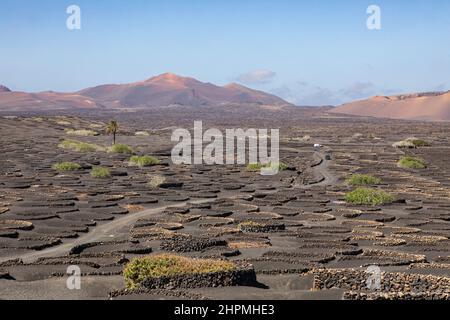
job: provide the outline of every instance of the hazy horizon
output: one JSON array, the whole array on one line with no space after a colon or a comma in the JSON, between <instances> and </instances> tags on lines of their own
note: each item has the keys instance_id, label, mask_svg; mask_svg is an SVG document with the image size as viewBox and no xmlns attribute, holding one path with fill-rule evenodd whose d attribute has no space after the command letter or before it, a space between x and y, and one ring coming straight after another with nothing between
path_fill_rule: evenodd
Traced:
<instances>
[{"instance_id":1,"label":"hazy horizon","mask_svg":"<svg viewBox=\"0 0 450 320\"><path fill-rule=\"evenodd\" d=\"M102 84L135 82L168 72L220 85L236 82L252 88L272 93L298 105L334 105L379 94L387 95L424 91L444 91L449 89L450 45L446 38L450 30L447 14L450 10L450 1L436 0L431 4L426 0L404 1L323 1L314 4L303 1L229 1L225 2L205 1L186 2L182 1L67 1L45 0L37 3L21 0L3 0L0 18L0 37L3 45L0 51L0 83L16 91L38 92L50 90L64 92L70 92ZM381 8L382 30L370 30L366 28L367 6L375 4ZM67 7L74 4L81 8L81 30L66 29Z\"/></svg>"}]
</instances>

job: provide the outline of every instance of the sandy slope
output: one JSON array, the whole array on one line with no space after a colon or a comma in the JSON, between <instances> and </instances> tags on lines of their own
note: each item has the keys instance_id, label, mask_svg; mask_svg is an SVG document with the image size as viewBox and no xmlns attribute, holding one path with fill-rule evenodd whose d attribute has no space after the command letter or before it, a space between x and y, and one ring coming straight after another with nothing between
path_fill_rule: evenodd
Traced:
<instances>
[{"instance_id":1,"label":"sandy slope","mask_svg":"<svg viewBox=\"0 0 450 320\"><path fill-rule=\"evenodd\" d=\"M71 94L51 92L33 93L0 91L0 111L19 111L42 110L80 109L86 109L99 108L102 106L93 100L93 99L76 94Z\"/></svg>"},{"instance_id":2,"label":"sandy slope","mask_svg":"<svg viewBox=\"0 0 450 320\"><path fill-rule=\"evenodd\" d=\"M368 99L345 104L334 109L333 112L363 116L369 116L398 119L419 120L450 121L450 91L443 93L432 93L394 96L389 97L379 96Z\"/></svg>"}]
</instances>

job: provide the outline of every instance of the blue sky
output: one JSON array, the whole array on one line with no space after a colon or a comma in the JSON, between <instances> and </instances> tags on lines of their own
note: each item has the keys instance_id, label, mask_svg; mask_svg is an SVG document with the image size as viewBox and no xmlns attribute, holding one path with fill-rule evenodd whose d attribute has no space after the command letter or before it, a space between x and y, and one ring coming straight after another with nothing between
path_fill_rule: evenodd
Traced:
<instances>
[{"instance_id":1,"label":"blue sky","mask_svg":"<svg viewBox=\"0 0 450 320\"><path fill-rule=\"evenodd\" d=\"M370 0L322 0L312 1L290 0L267 1L263 0L120 0L39 0L1 0L0 5L0 82L14 90L33 91L73 91L98 84L131 82L145 79L164 72L171 72L222 85L231 82L239 82L250 87L271 92L301 105L335 104L372 95L450 89L450 0ZM76 3L82 10L82 30L70 31L66 28L66 7ZM367 6L375 4L381 8L382 29L378 31L367 30Z\"/></svg>"}]
</instances>

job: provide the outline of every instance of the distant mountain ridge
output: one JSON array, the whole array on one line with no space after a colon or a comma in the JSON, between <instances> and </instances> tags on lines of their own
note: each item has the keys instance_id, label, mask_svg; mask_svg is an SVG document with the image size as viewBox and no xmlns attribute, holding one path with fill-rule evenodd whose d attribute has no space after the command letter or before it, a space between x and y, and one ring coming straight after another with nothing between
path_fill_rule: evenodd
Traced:
<instances>
[{"instance_id":1,"label":"distant mountain ridge","mask_svg":"<svg viewBox=\"0 0 450 320\"><path fill-rule=\"evenodd\" d=\"M0 93L11 92L11 90L5 86L1 85L0 86Z\"/></svg>"},{"instance_id":2,"label":"distant mountain ridge","mask_svg":"<svg viewBox=\"0 0 450 320\"><path fill-rule=\"evenodd\" d=\"M165 73L142 82L120 85L104 85L86 89L78 92L78 94L92 98L101 103L107 106L112 107L124 106L125 107L156 106L173 105L173 104L194 106L207 105L218 105L234 103L272 105L290 105L289 103L276 96L235 84L228 85L223 87L208 83L201 82L193 78L183 77L170 73Z\"/></svg>"},{"instance_id":3,"label":"distant mountain ridge","mask_svg":"<svg viewBox=\"0 0 450 320\"><path fill-rule=\"evenodd\" d=\"M364 100L356 101L339 106L331 111L337 113L364 116L410 120L445 121L450 121L450 90L443 92L425 92L408 94L404 94L392 96L377 96Z\"/></svg>"},{"instance_id":4,"label":"distant mountain ridge","mask_svg":"<svg viewBox=\"0 0 450 320\"><path fill-rule=\"evenodd\" d=\"M182 105L187 106L218 106L230 104L249 104L275 106L287 106L291 104L274 95L242 86L238 84L231 84L222 87L209 83L205 83L189 77L183 77L170 73L166 73L144 81L126 84L114 84L102 85L86 89L73 93L42 92L38 93L12 92L7 87L0 87L0 110L20 111L25 110L39 110L99 108L141 108L157 106Z\"/></svg>"}]
</instances>

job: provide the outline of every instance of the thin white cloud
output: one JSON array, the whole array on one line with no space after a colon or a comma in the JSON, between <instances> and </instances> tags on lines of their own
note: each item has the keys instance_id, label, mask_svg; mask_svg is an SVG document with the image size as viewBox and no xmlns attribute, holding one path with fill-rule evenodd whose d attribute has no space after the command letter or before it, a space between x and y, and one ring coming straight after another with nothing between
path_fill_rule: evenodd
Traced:
<instances>
[{"instance_id":1,"label":"thin white cloud","mask_svg":"<svg viewBox=\"0 0 450 320\"><path fill-rule=\"evenodd\" d=\"M272 88L269 92L282 98L286 101L293 104L297 104L297 98L294 91L288 86L287 85L283 85L279 87Z\"/></svg>"},{"instance_id":2,"label":"thin white cloud","mask_svg":"<svg viewBox=\"0 0 450 320\"><path fill-rule=\"evenodd\" d=\"M309 106L318 106L333 105L337 105L341 103L341 100L337 96L335 92L327 88L315 87L313 91L303 96L298 99L300 105Z\"/></svg>"},{"instance_id":3,"label":"thin white cloud","mask_svg":"<svg viewBox=\"0 0 450 320\"><path fill-rule=\"evenodd\" d=\"M447 85L444 83L442 83L438 85L433 88L433 91L444 91L448 90Z\"/></svg>"},{"instance_id":4,"label":"thin white cloud","mask_svg":"<svg viewBox=\"0 0 450 320\"><path fill-rule=\"evenodd\" d=\"M268 70L255 70L238 76L237 81L247 84L265 84L269 83L275 78L276 74L275 72Z\"/></svg>"},{"instance_id":5,"label":"thin white cloud","mask_svg":"<svg viewBox=\"0 0 450 320\"><path fill-rule=\"evenodd\" d=\"M347 88L342 90L341 91L341 92L344 96L349 98L354 99L366 98L374 94L375 90L374 92L375 87L373 83L369 82L356 82Z\"/></svg>"},{"instance_id":6,"label":"thin white cloud","mask_svg":"<svg viewBox=\"0 0 450 320\"><path fill-rule=\"evenodd\" d=\"M279 96L285 100L296 105L301 106L317 106L336 105L342 102L337 93L334 91L327 88L317 87L312 87L299 89L298 86L291 87L287 85L282 85L284 86L277 87L270 90L270 92L274 94Z\"/></svg>"}]
</instances>

